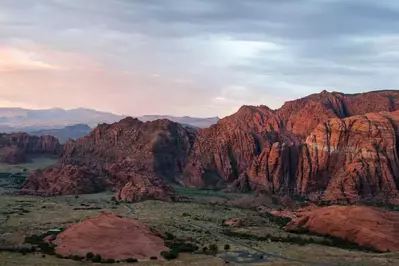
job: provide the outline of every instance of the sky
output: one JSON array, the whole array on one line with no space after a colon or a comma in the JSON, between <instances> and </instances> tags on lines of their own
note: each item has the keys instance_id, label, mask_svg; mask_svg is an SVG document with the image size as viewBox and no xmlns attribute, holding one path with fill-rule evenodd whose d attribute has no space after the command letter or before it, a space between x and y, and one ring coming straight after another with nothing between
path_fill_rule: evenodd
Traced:
<instances>
[{"instance_id":1,"label":"sky","mask_svg":"<svg viewBox=\"0 0 399 266\"><path fill-rule=\"evenodd\" d=\"M186 115L204 117L230 115L242 105L264 105L278 109L284 102L324 90L351 93L382 89L399 89L399 1L395 0L156 0L0 0L0 107L47 108L57 107L68 108L84 107L133 116L150 114Z\"/></svg>"}]
</instances>

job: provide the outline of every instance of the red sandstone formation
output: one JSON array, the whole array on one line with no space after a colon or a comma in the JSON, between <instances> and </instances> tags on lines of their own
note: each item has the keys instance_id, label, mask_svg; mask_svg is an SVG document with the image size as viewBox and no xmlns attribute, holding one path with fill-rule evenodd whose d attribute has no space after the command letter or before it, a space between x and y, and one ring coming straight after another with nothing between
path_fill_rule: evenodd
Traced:
<instances>
[{"instance_id":1,"label":"red sandstone formation","mask_svg":"<svg viewBox=\"0 0 399 266\"><path fill-rule=\"evenodd\" d=\"M375 208L356 206L331 206L316 209L309 211L298 213L299 218L295 219L284 228L289 231L294 231L303 229L307 229L313 232L324 235L328 235L341 238L358 244L362 246L376 249L384 252L388 250L394 252L399 251L399 213L386 211Z\"/></svg>"},{"instance_id":2,"label":"red sandstone formation","mask_svg":"<svg viewBox=\"0 0 399 266\"><path fill-rule=\"evenodd\" d=\"M236 113L219 121L217 124L196 133L175 123L165 120L144 123L130 117L111 125L101 124L86 137L66 143L59 163L60 167L70 165L85 166L98 176L110 176L111 183L117 190L117 198L131 200L135 200L137 191L144 187L144 198L149 197L162 198L169 194L169 190L160 179L167 181L178 182L184 186L206 188L227 188L234 191L247 191L253 189L281 195L286 194L308 196L319 199L350 202L369 199L384 200L391 200L397 196L399 184L399 166L397 137L399 132L399 95L398 91L384 91L350 95L324 91L298 100L287 102L279 110L272 110L265 106L244 106ZM162 194L159 189L148 190L150 186L163 187ZM117 171L112 170L116 165Z\"/></svg>"},{"instance_id":3,"label":"red sandstone formation","mask_svg":"<svg viewBox=\"0 0 399 266\"><path fill-rule=\"evenodd\" d=\"M353 95L324 92L284 104L281 109L273 111L264 106L256 107L243 107L235 114L219 121L219 123L207 129L201 130L195 141L183 182L186 186L205 187L222 187L231 184L229 188L241 191L249 188L283 194L318 195L324 199L349 202L371 198L383 200L395 197L398 192L399 180L398 147L397 143L399 112L392 112L399 108L399 91L384 91ZM364 112L384 112L384 113L365 114Z\"/></svg>"},{"instance_id":4,"label":"red sandstone formation","mask_svg":"<svg viewBox=\"0 0 399 266\"><path fill-rule=\"evenodd\" d=\"M52 178L53 174L73 165L75 171L79 171L79 167L84 167L86 172L90 172L88 176L99 177L108 182L109 187L114 187L116 191L116 199L124 201L135 201L149 199L169 200L173 198L173 189L162 180L173 181L180 178L187 159L187 155L191 147L195 133L191 130L168 120L160 120L144 123L134 118L127 118L111 125L104 124L100 125L87 136L75 141L70 141L65 144L60 160L56 169L44 174L40 172L30 177L26 183L23 189L51 190L52 186L59 188L56 192L62 194L75 194L77 189L62 188L72 181L70 176L60 175L56 178ZM54 182L41 182L40 179L50 179ZM81 190L85 192L91 192L83 186Z\"/></svg>"},{"instance_id":5,"label":"red sandstone formation","mask_svg":"<svg viewBox=\"0 0 399 266\"><path fill-rule=\"evenodd\" d=\"M39 170L34 173L26 180L20 193L23 194L28 194L48 196L75 194L83 194L99 192L105 189L106 185L106 181L102 178L92 173L88 168L69 165L63 167L56 167L43 170Z\"/></svg>"},{"instance_id":6,"label":"red sandstone formation","mask_svg":"<svg viewBox=\"0 0 399 266\"><path fill-rule=\"evenodd\" d=\"M0 162L4 163L13 164L17 164L24 163L29 161L27 155L52 154L59 154L61 147L57 139L51 136L45 136L39 137L35 136L31 136L25 133L13 133L11 134L0 134Z\"/></svg>"},{"instance_id":7,"label":"red sandstone formation","mask_svg":"<svg viewBox=\"0 0 399 266\"><path fill-rule=\"evenodd\" d=\"M97 217L92 218L71 226L57 236L53 242L56 246L56 252L64 256L75 255L85 257L87 253L99 254L102 258L107 259L121 260L130 258L134 258L142 260L150 259L150 257L156 257L160 260L164 259L159 255L163 251L168 251L164 244L163 236L159 233L140 222L136 220L127 218L122 218L116 215L108 213L103 213Z\"/></svg>"},{"instance_id":8,"label":"red sandstone formation","mask_svg":"<svg viewBox=\"0 0 399 266\"><path fill-rule=\"evenodd\" d=\"M109 176L116 188L115 199L119 201L136 202L151 199L166 201L171 201L175 199L173 189L148 169L142 169L138 170L139 162L129 160L125 160L118 164L112 164L108 169Z\"/></svg>"}]
</instances>

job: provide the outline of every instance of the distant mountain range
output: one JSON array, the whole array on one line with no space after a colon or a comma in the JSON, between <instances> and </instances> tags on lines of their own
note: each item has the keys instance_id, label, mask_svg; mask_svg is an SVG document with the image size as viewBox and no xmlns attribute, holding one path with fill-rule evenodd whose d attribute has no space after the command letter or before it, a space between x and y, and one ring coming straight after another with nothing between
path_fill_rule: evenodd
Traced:
<instances>
[{"instance_id":1,"label":"distant mountain range","mask_svg":"<svg viewBox=\"0 0 399 266\"><path fill-rule=\"evenodd\" d=\"M59 129L48 129L36 131L28 132L32 135L41 136L45 135L49 135L53 136L57 138L61 144L64 143L70 139L76 140L77 139L84 136L88 135L92 128L85 124L76 124L78 125L67 126L63 128Z\"/></svg>"},{"instance_id":2,"label":"distant mountain range","mask_svg":"<svg viewBox=\"0 0 399 266\"><path fill-rule=\"evenodd\" d=\"M98 111L90 109L80 108L68 110L57 108L52 109L34 110L19 108L0 108L0 132L27 132L36 135L50 134L59 138L61 143L69 138L75 139L88 134L92 128L96 127L100 123L114 123L124 118L124 116L111 113ZM188 126L199 128L205 128L216 123L220 119L217 117L203 118L187 117L189 116L180 117L164 115L146 115L137 118L145 122L160 119L167 119Z\"/></svg>"}]
</instances>

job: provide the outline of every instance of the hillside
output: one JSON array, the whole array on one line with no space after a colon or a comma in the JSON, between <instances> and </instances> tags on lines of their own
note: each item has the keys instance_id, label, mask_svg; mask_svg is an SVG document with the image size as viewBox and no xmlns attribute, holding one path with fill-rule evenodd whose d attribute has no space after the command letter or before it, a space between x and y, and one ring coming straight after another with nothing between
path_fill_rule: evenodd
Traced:
<instances>
[{"instance_id":1,"label":"hillside","mask_svg":"<svg viewBox=\"0 0 399 266\"><path fill-rule=\"evenodd\" d=\"M279 110L272 110L265 106L242 106L237 113L220 120L217 124L198 132L183 128L177 124L166 120L143 123L137 120L128 118L111 125L100 125L87 137L66 144L58 166L74 165L87 167L101 176L106 168L110 174L110 165L116 165L118 181L127 184L133 173L144 177L149 176L172 182L177 182L185 186L201 188L227 188L240 191L261 190L273 193L317 197L327 200L349 202L361 200L387 200L397 197L399 182L399 164L397 139L399 132L399 91L384 91L350 95L335 92L331 93L325 91L297 100L286 102Z\"/></svg>"}]
</instances>

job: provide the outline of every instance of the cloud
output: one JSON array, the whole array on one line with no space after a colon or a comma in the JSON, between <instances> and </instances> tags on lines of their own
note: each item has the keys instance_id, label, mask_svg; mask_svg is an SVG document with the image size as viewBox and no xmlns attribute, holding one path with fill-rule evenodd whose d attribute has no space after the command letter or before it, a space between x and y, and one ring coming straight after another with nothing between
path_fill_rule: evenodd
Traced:
<instances>
[{"instance_id":1,"label":"cloud","mask_svg":"<svg viewBox=\"0 0 399 266\"><path fill-rule=\"evenodd\" d=\"M48 104L42 97L43 93L54 97L52 105L63 107L79 106L92 107L132 115L155 113L179 115L220 116L227 115L243 104L264 104L277 109L283 102L325 89L347 92L358 92L375 89L397 88L399 83L397 72L399 65L399 4L395 1L349 0L148 0L35 0L0 0L0 47L7 47L7 52L0 52L0 96L6 100L38 106ZM11 69L15 72L3 72Z\"/></svg>"},{"instance_id":2,"label":"cloud","mask_svg":"<svg viewBox=\"0 0 399 266\"><path fill-rule=\"evenodd\" d=\"M33 53L11 48L4 47L0 47L0 59L1 57L0 66L0 72L7 72L25 70L56 70L60 68L50 64L41 60Z\"/></svg>"}]
</instances>

